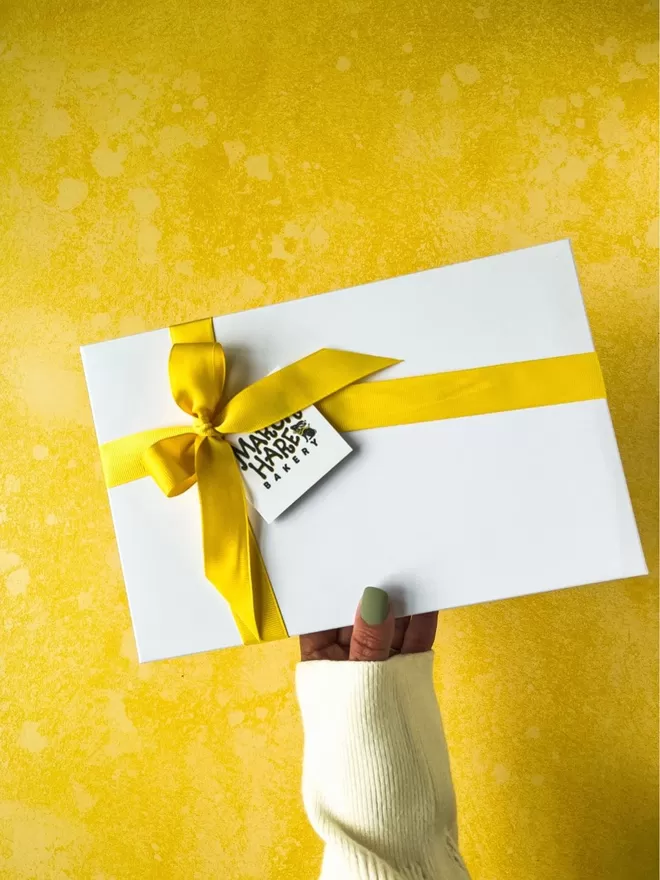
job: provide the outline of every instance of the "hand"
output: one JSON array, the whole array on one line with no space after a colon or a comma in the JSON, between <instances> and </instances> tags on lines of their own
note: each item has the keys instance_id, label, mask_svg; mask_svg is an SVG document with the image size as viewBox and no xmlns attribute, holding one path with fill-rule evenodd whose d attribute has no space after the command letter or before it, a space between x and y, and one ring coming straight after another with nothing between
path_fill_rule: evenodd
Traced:
<instances>
[{"instance_id":1,"label":"hand","mask_svg":"<svg viewBox=\"0 0 660 880\"><path fill-rule=\"evenodd\" d=\"M335 660L384 661L394 654L422 653L432 649L437 626L438 612L433 612L395 619L391 610L387 593L379 588L366 587L356 614L354 625L300 636L301 659L305 661L312 660Z\"/></svg>"}]
</instances>

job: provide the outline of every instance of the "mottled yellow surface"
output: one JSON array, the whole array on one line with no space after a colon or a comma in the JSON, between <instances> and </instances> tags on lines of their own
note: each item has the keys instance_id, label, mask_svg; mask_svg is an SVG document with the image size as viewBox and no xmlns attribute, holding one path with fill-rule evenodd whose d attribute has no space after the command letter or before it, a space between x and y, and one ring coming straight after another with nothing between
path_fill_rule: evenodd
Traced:
<instances>
[{"instance_id":1,"label":"mottled yellow surface","mask_svg":"<svg viewBox=\"0 0 660 880\"><path fill-rule=\"evenodd\" d=\"M658 262L657 147L657 2L641 0L476 0L472 2L269 0L107 2L11 0L3 5L0 62L0 219L2 455L0 461L0 877L96 880L315 878L321 850L303 815L298 790L301 735L291 684L297 649L293 641L138 667L77 347L83 343L286 299L564 237L571 236L631 492L653 577L461 610L442 615L436 673L454 765L465 856L476 880L645 880L656 875L657 819L657 646L656 295Z\"/></svg>"}]
</instances>

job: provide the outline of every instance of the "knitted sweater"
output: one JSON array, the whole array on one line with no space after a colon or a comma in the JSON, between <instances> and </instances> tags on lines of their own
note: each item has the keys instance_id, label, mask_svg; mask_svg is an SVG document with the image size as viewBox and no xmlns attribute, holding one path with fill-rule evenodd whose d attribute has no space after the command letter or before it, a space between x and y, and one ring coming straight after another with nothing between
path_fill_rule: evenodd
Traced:
<instances>
[{"instance_id":1,"label":"knitted sweater","mask_svg":"<svg viewBox=\"0 0 660 880\"><path fill-rule=\"evenodd\" d=\"M303 766L303 801L312 825L326 844L320 880L466 880L468 875L457 848L456 810L446 746L432 679L433 652L395 656L384 662L338 662L322 660L299 663L297 670L297 694L301 709L305 739Z\"/></svg>"}]
</instances>

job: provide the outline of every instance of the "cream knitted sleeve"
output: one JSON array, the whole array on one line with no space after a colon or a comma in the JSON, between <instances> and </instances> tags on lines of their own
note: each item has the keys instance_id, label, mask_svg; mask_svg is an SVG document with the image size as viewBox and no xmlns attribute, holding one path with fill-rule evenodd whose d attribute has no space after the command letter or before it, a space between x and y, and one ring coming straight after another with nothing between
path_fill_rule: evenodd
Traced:
<instances>
[{"instance_id":1,"label":"cream knitted sleeve","mask_svg":"<svg viewBox=\"0 0 660 880\"><path fill-rule=\"evenodd\" d=\"M304 726L303 799L311 824L326 844L320 880L466 880L468 875L457 849L456 811L447 751L432 679L433 652L394 656L385 662L313 661L300 663L297 668L297 691Z\"/></svg>"}]
</instances>

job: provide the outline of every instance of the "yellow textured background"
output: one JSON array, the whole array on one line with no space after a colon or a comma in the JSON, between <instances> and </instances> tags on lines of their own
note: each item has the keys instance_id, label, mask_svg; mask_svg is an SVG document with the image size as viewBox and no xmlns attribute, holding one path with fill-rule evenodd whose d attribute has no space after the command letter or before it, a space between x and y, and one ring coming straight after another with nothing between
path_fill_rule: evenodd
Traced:
<instances>
[{"instance_id":1,"label":"yellow textured background","mask_svg":"<svg viewBox=\"0 0 660 880\"><path fill-rule=\"evenodd\" d=\"M657 172L657 2L641 0L420 0L159 2L10 0L0 13L0 298L0 438L0 877L97 880L315 877L321 850L302 813L298 790L301 736L291 684L297 649L294 641L138 667L78 352L83 343L571 236L615 424L652 577L444 613L441 620L436 673L453 757L465 856L476 880L644 880L657 875L657 628L656 311L658 239Z\"/></svg>"}]
</instances>

